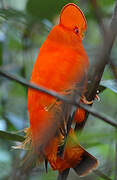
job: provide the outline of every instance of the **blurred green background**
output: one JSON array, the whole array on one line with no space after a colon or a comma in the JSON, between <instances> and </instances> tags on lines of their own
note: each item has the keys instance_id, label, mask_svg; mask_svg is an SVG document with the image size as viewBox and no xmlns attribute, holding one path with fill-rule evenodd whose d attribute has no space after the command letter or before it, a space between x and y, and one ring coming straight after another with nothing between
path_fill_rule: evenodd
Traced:
<instances>
[{"instance_id":1,"label":"blurred green background","mask_svg":"<svg viewBox=\"0 0 117 180\"><path fill-rule=\"evenodd\" d=\"M86 16L88 28L83 41L84 46L89 56L90 62L94 63L96 57L100 52L100 47L103 41L103 35L95 15L95 10L92 6L92 1L88 0L83 0L79 1L75 0L24 0L1 0L0 3L0 66L9 72L25 78L29 80L35 60L38 54L39 49L53 26L58 22L58 16L62 7L67 3L74 2L80 7ZM99 169L108 176L114 179L116 174L115 165L117 160L116 153L116 146L117 142L116 137L116 130L112 127L104 122L92 116L89 116L88 121L79 139L81 143L87 150L98 158L100 162ZM20 134L19 131L28 126L29 124L27 109L27 89L15 82L7 80L0 76L0 130ZM0 136L0 180L15 179L14 174L17 165L20 164L21 158L23 157L24 151L16 150L12 150L11 146L18 144L18 143L7 138L6 134ZM101 99L100 102L95 102L93 106L99 112L103 112L107 115L112 116L117 123L117 85L113 87L112 83L107 83L112 90L107 88L99 95ZM107 27L110 22L114 8L115 2L114 0L100 0L98 3L99 9L102 15L103 21ZM29 180L55 180L58 172L53 172L50 168L48 174L46 174L42 164L38 170L30 173L31 174L24 179ZM74 180L78 179L87 180L101 180L102 178L97 176L93 173L83 178L79 178L72 170L69 175L68 180ZM109 65L107 65L102 79L105 80L110 80L115 79ZM115 42L111 55L113 62L117 65L116 61L117 53L117 42Z\"/></svg>"}]
</instances>

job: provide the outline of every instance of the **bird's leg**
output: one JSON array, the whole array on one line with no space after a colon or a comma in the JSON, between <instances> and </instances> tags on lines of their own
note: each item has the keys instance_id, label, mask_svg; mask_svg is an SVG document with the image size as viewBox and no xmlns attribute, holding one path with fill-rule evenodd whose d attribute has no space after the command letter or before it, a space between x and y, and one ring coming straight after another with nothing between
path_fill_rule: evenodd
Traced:
<instances>
[{"instance_id":1,"label":"bird's leg","mask_svg":"<svg viewBox=\"0 0 117 180\"><path fill-rule=\"evenodd\" d=\"M94 100L88 101L84 95L82 96L81 97L81 102L83 102L85 104L89 105L93 104L94 101L95 100L100 101L100 99L98 95L97 93L94 99Z\"/></svg>"},{"instance_id":2,"label":"bird's leg","mask_svg":"<svg viewBox=\"0 0 117 180\"><path fill-rule=\"evenodd\" d=\"M81 102L83 102L85 104L89 105L93 104L93 100L89 101L88 101L84 95L82 96L81 97Z\"/></svg>"}]
</instances>

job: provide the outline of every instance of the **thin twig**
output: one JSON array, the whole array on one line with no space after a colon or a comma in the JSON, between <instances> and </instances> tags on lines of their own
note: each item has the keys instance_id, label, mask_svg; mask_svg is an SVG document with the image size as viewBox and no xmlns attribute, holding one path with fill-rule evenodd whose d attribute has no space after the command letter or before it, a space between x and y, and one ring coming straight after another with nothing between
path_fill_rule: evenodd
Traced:
<instances>
[{"instance_id":1,"label":"thin twig","mask_svg":"<svg viewBox=\"0 0 117 180\"><path fill-rule=\"evenodd\" d=\"M113 118L105 115L105 114L100 112L100 113L98 112L94 109L86 105L80 103L80 105L77 101L71 100L67 98L66 97L66 96L61 95L55 91L47 89L41 86L36 85L32 83L27 82L25 79L17 77L16 76L4 71L5 70L0 69L0 75L1 75L11 80L13 80L23 85L23 86L27 86L26 87L34 89L47 94L52 96L69 104L71 104L82 108L87 111L94 116L102 120L116 128L117 128L117 123L114 122Z\"/></svg>"},{"instance_id":2,"label":"thin twig","mask_svg":"<svg viewBox=\"0 0 117 180\"><path fill-rule=\"evenodd\" d=\"M100 29L103 35L103 38L105 36L106 28L104 22L103 24L102 14L100 10L100 7L98 5L97 0L90 0L92 4L96 18L97 18L97 21L100 27Z\"/></svg>"},{"instance_id":3,"label":"thin twig","mask_svg":"<svg viewBox=\"0 0 117 180\"><path fill-rule=\"evenodd\" d=\"M98 176L104 179L105 180L113 180L104 174L99 170L95 170L94 173Z\"/></svg>"},{"instance_id":4,"label":"thin twig","mask_svg":"<svg viewBox=\"0 0 117 180\"><path fill-rule=\"evenodd\" d=\"M66 180L69 174L70 168L66 169L60 173L59 174L57 180Z\"/></svg>"}]
</instances>

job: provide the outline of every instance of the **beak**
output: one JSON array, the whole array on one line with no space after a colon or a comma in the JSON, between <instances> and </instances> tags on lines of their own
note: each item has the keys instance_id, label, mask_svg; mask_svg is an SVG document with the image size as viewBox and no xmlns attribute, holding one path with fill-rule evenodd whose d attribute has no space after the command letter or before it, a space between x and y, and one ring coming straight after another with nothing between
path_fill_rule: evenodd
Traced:
<instances>
[{"instance_id":1,"label":"beak","mask_svg":"<svg viewBox=\"0 0 117 180\"><path fill-rule=\"evenodd\" d=\"M82 40L83 40L85 36L85 32L84 30L81 34L81 36Z\"/></svg>"}]
</instances>

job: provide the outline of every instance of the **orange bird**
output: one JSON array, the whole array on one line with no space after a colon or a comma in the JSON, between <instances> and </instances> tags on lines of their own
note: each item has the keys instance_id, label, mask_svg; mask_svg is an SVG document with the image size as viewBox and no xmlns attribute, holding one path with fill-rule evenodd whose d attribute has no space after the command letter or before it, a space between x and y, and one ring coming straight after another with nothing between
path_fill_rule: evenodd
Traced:
<instances>
[{"instance_id":1,"label":"orange bird","mask_svg":"<svg viewBox=\"0 0 117 180\"><path fill-rule=\"evenodd\" d=\"M59 24L54 27L49 34L47 38L40 49L39 53L32 71L31 82L53 90L73 100L83 101L83 95L86 89L88 68L89 64L88 57L83 47L82 42L83 34L86 30L86 20L82 12L79 7L72 3L70 3L63 7L60 15L60 19ZM97 167L98 163L95 157L94 157L84 150L80 145L73 129L67 130L67 125L70 117L74 110L76 110L74 106L69 105L53 97L38 91L29 88L28 93L28 108L30 123L30 130L32 141L32 145L34 152L38 155L40 159L44 159L48 160L52 168L61 172L67 168L74 168L78 175L82 176L87 174L93 169ZM84 121L85 113L82 109L78 109L75 116L75 122L80 123ZM59 153L60 148L64 145L64 150L61 156ZM65 139L67 133L68 137Z\"/></svg>"}]
</instances>

